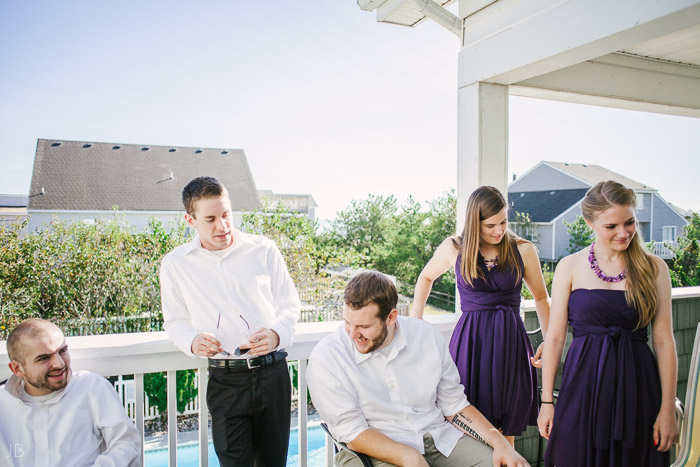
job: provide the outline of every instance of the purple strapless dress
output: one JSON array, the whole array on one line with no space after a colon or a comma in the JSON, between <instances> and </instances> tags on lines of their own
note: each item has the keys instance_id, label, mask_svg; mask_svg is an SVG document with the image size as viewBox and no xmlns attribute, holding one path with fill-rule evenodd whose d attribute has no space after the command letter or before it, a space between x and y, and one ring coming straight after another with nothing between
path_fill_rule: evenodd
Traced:
<instances>
[{"instance_id":1,"label":"purple strapless dress","mask_svg":"<svg viewBox=\"0 0 700 467\"><path fill-rule=\"evenodd\" d=\"M520 315L520 309L522 280L518 280L515 273L500 272L496 267L489 272L479 254L479 267L485 271L486 279L476 278L471 287L464 279L460 271L460 257L457 258L455 269L462 313L454 330L449 345L450 353L457 366L467 399L495 426L502 429L504 436L518 436L530 425L536 425L538 412L537 373L528 360L534 353ZM521 271L525 268L518 252L518 263Z\"/></svg>"},{"instance_id":2,"label":"purple strapless dress","mask_svg":"<svg viewBox=\"0 0 700 467\"><path fill-rule=\"evenodd\" d=\"M669 453L658 452L653 444L653 427L661 402L661 389L657 363L647 343L647 328L635 330L638 319L638 311L627 304L624 291L600 289L578 289L571 292L569 303L569 322L573 329L573 340L567 355L550 438L545 456L546 466L569 467L630 467L667 466L671 463Z\"/></svg>"}]
</instances>

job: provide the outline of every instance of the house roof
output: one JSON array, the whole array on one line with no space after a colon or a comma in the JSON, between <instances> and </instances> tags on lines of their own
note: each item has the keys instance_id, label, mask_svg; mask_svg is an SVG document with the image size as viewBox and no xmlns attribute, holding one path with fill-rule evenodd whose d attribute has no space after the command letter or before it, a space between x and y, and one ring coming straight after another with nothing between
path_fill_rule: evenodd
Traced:
<instances>
[{"instance_id":1,"label":"house roof","mask_svg":"<svg viewBox=\"0 0 700 467\"><path fill-rule=\"evenodd\" d=\"M586 189L572 189L568 190L552 190L528 192L508 192L509 216L512 220L516 212L528 213L532 222L542 222L546 223L550 222L584 197L587 191Z\"/></svg>"},{"instance_id":2,"label":"house roof","mask_svg":"<svg viewBox=\"0 0 700 467\"><path fill-rule=\"evenodd\" d=\"M582 164L544 161L543 163L560 170L585 182L593 186L598 183L603 181L612 180L622 184L626 187L635 190L640 190L657 191L656 189L626 177L603 167L592 164Z\"/></svg>"},{"instance_id":3,"label":"house roof","mask_svg":"<svg viewBox=\"0 0 700 467\"><path fill-rule=\"evenodd\" d=\"M243 150L235 149L179 147L74 141L61 141L38 139L28 209L33 210L110 210L116 205L120 210L151 211L184 211L181 199L181 191L189 181L199 176L213 176L227 187L234 211L253 210L259 208L260 200Z\"/></svg>"}]
</instances>

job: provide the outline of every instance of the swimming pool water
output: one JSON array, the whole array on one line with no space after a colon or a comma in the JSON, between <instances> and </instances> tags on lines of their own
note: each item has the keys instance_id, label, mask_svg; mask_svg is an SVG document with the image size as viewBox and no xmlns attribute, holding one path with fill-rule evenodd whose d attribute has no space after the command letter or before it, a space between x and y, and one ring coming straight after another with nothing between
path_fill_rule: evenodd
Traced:
<instances>
[{"instance_id":1,"label":"swimming pool water","mask_svg":"<svg viewBox=\"0 0 700 467\"><path fill-rule=\"evenodd\" d=\"M308 466L323 466L325 457L325 433L320 426L313 426L308 428L307 433L307 438ZM177 463L178 467L197 467L199 460L199 443L193 443L193 444L181 445L177 447ZM168 467L168 453L167 448L161 449L149 450L145 452L144 463L145 467ZM289 443L287 467L297 467L299 463L298 455L299 451L298 429L293 429L290 433L290 445ZM214 450L211 440L208 445L209 465L214 466L218 465L217 457Z\"/></svg>"}]
</instances>

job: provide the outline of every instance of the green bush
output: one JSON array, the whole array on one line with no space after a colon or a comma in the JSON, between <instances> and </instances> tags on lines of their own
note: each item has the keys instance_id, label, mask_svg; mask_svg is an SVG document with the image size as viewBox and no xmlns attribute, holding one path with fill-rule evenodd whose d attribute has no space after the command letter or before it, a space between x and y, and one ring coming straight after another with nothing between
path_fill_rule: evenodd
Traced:
<instances>
[{"instance_id":1,"label":"green bush","mask_svg":"<svg viewBox=\"0 0 700 467\"><path fill-rule=\"evenodd\" d=\"M98 221L94 223L53 221L36 232L20 235L27 223L0 226L2 245L0 249L0 339L6 339L8 331L25 319L35 317L49 319L64 329L67 334L95 334L126 331L127 325L115 330L114 323L126 323L126 318L158 315L160 311L160 298L158 274L163 255L186 240L184 223L176 224L167 229L157 220L152 220L145 232L136 232L118 214L111 221ZM157 316L151 323L158 328L160 322Z\"/></svg>"},{"instance_id":2,"label":"green bush","mask_svg":"<svg viewBox=\"0 0 700 467\"><path fill-rule=\"evenodd\" d=\"M671 263L670 269L673 286L676 287L695 286L700 285L700 215L693 213L689 224L684 227L683 234L679 239L677 247L674 250L675 256Z\"/></svg>"}]
</instances>

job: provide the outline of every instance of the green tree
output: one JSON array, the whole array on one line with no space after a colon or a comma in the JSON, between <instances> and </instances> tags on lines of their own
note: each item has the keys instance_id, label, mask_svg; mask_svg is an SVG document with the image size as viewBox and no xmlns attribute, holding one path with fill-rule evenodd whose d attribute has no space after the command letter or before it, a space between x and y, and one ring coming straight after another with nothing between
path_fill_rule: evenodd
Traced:
<instances>
[{"instance_id":1,"label":"green tree","mask_svg":"<svg viewBox=\"0 0 700 467\"><path fill-rule=\"evenodd\" d=\"M388 225L392 220L397 211L397 202L393 195L387 196L370 194L368 200L353 200L345 210L338 212L336 220L332 222L333 230L338 243L352 249L359 254L372 256L374 250L385 242Z\"/></svg>"},{"instance_id":2,"label":"green tree","mask_svg":"<svg viewBox=\"0 0 700 467\"><path fill-rule=\"evenodd\" d=\"M591 244L595 237L593 230L588 227L583 216L579 215L574 222L569 223L565 220L562 220L563 224L567 227L567 231L569 236L569 244L568 253L574 253Z\"/></svg>"},{"instance_id":3,"label":"green tree","mask_svg":"<svg viewBox=\"0 0 700 467\"><path fill-rule=\"evenodd\" d=\"M334 230L327 237L329 244L335 245L338 250L352 250L361 267L372 267L397 277L400 291L407 294L412 294L414 285L422 269L432 256L435 250L444 239L454 234L456 218L456 198L453 190L443 194L425 206L411 197L399 207L393 196L385 197L372 195L366 200L355 200L344 210L338 213L338 217L332 225ZM454 295L454 274L451 272L442 276L434 285L435 290Z\"/></svg>"},{"instance_id":4,"label":"green tree","mask_svg":"<svg viewBox=\"0 0 700 467\"><path fill-rule=\"evenodd\" d=\"M675 256L671 263L671 277L673 286L678 287L693 286L700 285L700 215L693 213L689 224L685 226L681 237L679 238L677 247L674 250Z\"/></svg>"}]
</instances>

